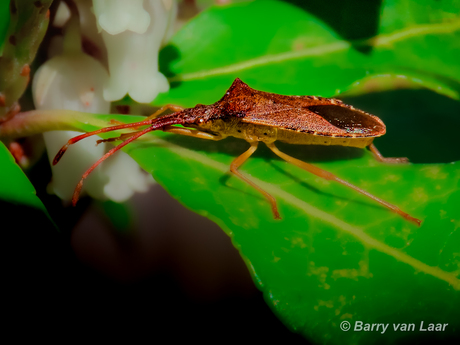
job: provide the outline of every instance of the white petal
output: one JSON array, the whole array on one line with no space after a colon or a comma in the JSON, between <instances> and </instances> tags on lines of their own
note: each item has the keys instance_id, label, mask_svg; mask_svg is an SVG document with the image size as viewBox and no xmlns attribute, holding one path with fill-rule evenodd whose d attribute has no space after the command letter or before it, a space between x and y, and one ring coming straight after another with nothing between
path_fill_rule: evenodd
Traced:
<instances>
[{"instance_id":1,"label":"white petal","mask_svg":"<svg viewBox=\"0 0 460 345\"><path fill-rule=\"evenodd\" d=\"M83 54L79 54L75 56L60 55L53 58L40 67L35 74L32 87L33 87L34 101L37 109L68 109L96 113L108 113L110 109L110 103L104 100L102 96L103 83L108 79L108 74L101 64L87 55Z\"/></svg>"},{"instance_id":2,"label":"white petal","mask_svg":"<svg viewBox=\"0 0 460 345\"><path fill-rule=\"evenodd\" d=\"M133 100L142 103L148 103L154 100L158 94L169 90L169 84L165 76L158 71L158 55L161 44L168 32L170 25L172 15L176 10L175 1L168 11L161 0L145 0L144 5L151 18L151 22L146 31L142 35L131 31L125 31L117 35L113 35L105 31L102 32L103 38L107 48L110 74L110 79L104 90L104 98L108 101L113 101L121 99L128 93Z\"/></svg>"},{"instance_id":3,"label":"white petal","mask_svg":"<svg viewBox=\"0 0 460 345\"><path fill-rule=\"evenodd\" d=\"M104 194L112 200L120 202L129 198L136 192L146 192L153 181L153 176L141 171L138 165L128 154L117 155L113 157L113 159L103 166L103 172L108 173L110 177L110 181L104 186Z\"/></svg>"},{"instance_id":4,"label":"white petal","mask_svg":"<svg viewBox=\"0 0 460 345\"><path fill-rule=\"evenodd\" d=\"M116 35L127 30L140 34L145 33L150 23L151 17L143 7L143 0L132 0L128 1L124 0L93 0L94 10L100 28L112 35Z\"/></svg>"}]
</instances>

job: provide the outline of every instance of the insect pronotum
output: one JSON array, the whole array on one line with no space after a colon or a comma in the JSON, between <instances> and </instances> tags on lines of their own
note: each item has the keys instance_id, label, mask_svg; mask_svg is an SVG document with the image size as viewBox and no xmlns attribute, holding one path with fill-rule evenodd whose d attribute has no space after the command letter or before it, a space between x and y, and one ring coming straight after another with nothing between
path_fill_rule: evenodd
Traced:
<instances>
[{"instance_id":1,"label":"insect pronotum","mask_svg":"<svg viewBox=\"0 0 460 345\"><path fill-rule=\"evenodd\" d=\"M345 104L341 100L310 96L287 96L254 90L237 78L221 100L209 106L199 104L193 108L185 109L178 106L166 105L145 120L140 122L112 126L77 136L71 139L63 146L54 159L53 164L57 164L69 146L83 139L96 134L117 130L148 126L144 129L120 135L119 137L101 140L97 143L121 140L122 142L103 156L84 173L74 192L72 203L76 204L85 178L103 161L126 145L148 132L157 130L211 140L221 140L229 136L240 138L249 142L250 148L231 163L230 171L264 195L269 202L275 219L281 219L275 198L237 170L256 151L259 142L263 142L277 155L286 161L327 180L334 180L374 200L413 223L420 225L422 221L404 212L397 207L373 195L326 171L281 152L275 145L275 140L292 144L315 145L337 145L361 148L368 147L378 161L390 163L408 162L407 158L384 158L373 144L374 138L384 135L386 131L384 123L377 117ZM157 117L168 109L175 113ZM183 125L179 127L173 125Z\"/></svg>"}]
</instances>

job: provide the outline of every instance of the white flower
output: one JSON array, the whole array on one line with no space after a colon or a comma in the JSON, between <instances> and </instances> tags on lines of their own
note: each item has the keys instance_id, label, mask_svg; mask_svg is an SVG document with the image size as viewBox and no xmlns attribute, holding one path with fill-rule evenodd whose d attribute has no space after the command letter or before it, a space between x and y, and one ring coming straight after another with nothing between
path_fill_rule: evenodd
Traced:
<instances>
[{"instance_id":1,"label":"white flower","mask_svg":"<svg viewBox=\"0 0 460 345\"><path fill-rule=\"evenodd\" d=\"M113 0L93 0L94 10L97 22L100 29L107 49L110 77L104 89L104 98L108 101L113 101L121 99L128 93L133 100L142 103L148 103L154 100L158 93L169 91L169 84L165 76L158 71L158 55L161 45L171 33L173 20L176 15L177 9L176 2L172 0L137 0L133 1Z\"/></svg>"},{"instance_id":2,"label":"white flower","mask_svg":"<svg viewBox=\"0 0 460 345\"><path fill-rule=\"evenodd\" d=\"M143 7L143 0L133 0L129 1L121 0L93 0L94 12L96 15L99 26L108 33L112 35L116 35L124 31L128 30L140 34L144 34L150 24L150 16Z\"/></svg>"},{"instance_id":3,"label":"white flower","mask_svg":"<svg viewBox=\"0 0 460 345\"><path fill-rule=\"evenodd\" d=\"M74 21L70 23L64 42L64 52L48 61L37 70L33 81L32 90L36 109L66 109L94 113L110 113L110 103L103 98L103 85L108 81L108 74L104 67L95 59L81 52L78 24ZM83 189L92 196L100 199L109 198L116 201L122 201L128 199L136 191L146 191L152 180L151 176L144 173L133 159L125 153L120 151L96 169L90 175L85 181ZM74 190L83 173L106 152L106 143L95 147L95 140L86 139L71 147L56 166L52 166L53 178L51 186L54 193L64 200L70 200ZM67 140L80 133L67 131L54 131L43 134L45 141L50 161Z\"/></svg>"}]
</instances>

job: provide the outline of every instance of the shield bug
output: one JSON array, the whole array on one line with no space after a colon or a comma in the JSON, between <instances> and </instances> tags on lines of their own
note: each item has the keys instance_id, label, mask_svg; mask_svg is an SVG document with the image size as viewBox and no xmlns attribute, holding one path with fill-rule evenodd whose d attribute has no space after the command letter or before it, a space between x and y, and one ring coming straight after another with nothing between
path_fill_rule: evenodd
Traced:
<instances>
[{"instance_id":1,"label":"shield bug","mask_svg":"<svg viewBox=\"0 0 460 345\"><path fill-rule=\"evenodd\" d=\"M69 146L87 137L101 133L129 128L137 130L117 137L97 141L102 142L122 140L122 142L103 156L85 172L74 193L72 201L74 205L77 201L84 179L103 161L126 145L150 131L159 130L209 140L221 140L229 136L243 139L249 142L250 148L231 163L230 171L264 195L269 202L275 219L281 219L275 198L237 170L256 151L259 142L263 142L280 158L322 178L336 181L372 199L417 225L421 224L420 220L409 215L393 205L339 178L331 173L283 153L275 145L275 140L291 144L314 145L337 145L364 148L368 147L380 162L395 163L408 162L406 158L384 158L373 144L374 138L384 135L386 131L384 123L377 117L345 104L341 100L310 96L288 96L254 90L237 78L221 100L209 106L199 104L193 108L184 109L180 107L171 105L165 106L142 122L116 125L80 135L69 140L58 153L54 159L53 164L57 163ZM174 111L172 114L157 117L168 109ZM141 130L142 126L148 126ZM178 127L173 125L183 125Z\"/></svg>"}]
</instances>

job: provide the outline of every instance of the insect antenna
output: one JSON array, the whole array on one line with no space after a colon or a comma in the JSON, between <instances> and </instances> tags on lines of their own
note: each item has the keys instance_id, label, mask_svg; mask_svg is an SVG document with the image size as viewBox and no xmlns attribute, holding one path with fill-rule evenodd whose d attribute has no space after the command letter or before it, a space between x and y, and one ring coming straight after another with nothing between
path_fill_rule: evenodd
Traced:
<instances>
[{"instance_id":1,"label":"insect antenna","mask_svg":"<svg viewBox=\"0 0 460 345\"><path fill-rule=\"evenodd\" d=\"M113 126L90 132L71 138L60 150L53 160L53 165L57 164L69 146L85 138L101 133L127 128L149 125L149 127L137 132L109 151L95 163L83 174L81 179L76 188L72 197L72 205L75 206L79 198L79 195L83 185L83 182L96 167L109 157L131 142L135 140L148 132L160 129L167 125L178 124L183 124L184 120L181 118L173 116L167 116L161 118L143 121L135 123Z\"/></svg>"},{"instance_id":2,"label":"insect antenna","mask_svg":"<svg viewBox=\"0 0 460 345\"><path fill-rule=\"evenodd\" d=\"M82 134L72 138L68 140L68 142L62 147L53 160L53 165L56 165L60 160L66 151L69 146L76 143L85 138L102 133L123 129L128 128L152 124L152 120L148 120L135 123L124 124L113 126L107 127L94 131Z\"/></svg>"}]
</instances>

